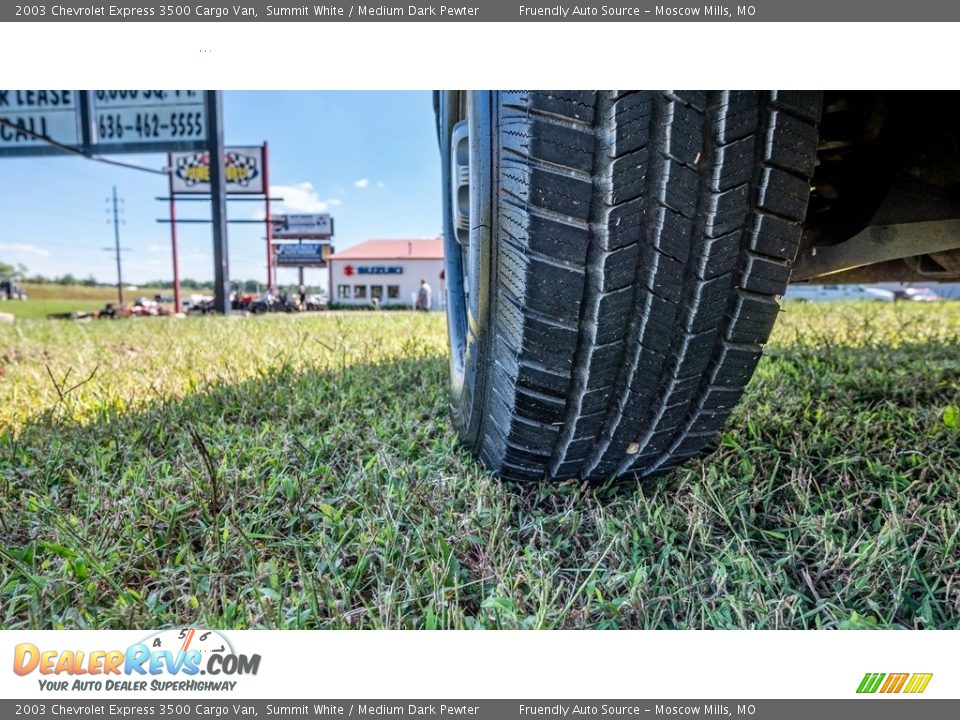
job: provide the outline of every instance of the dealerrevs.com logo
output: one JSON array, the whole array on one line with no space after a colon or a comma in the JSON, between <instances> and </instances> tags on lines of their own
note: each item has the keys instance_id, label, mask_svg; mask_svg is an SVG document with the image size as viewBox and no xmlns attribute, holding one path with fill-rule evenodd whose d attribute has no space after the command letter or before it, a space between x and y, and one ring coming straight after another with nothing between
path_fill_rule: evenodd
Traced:
<instances>
[{"instance_id":1,"label":"dealerrevs.com logo","mask_svg":"<svg viewBox=\"0 0 960 720\"><path fill-rule=\"evenodd\" d=\"M857 694L872 694L876 693L887 694L920 694L924 692L933 677L932 673L868 673L864 675L857 689Z\"/></svg>"},{"instance_id":2,"label":"dealerrevs.com logo","mask_svg":"<svg viewBox=\"0 0 960 720\"><path fill-rule=\"evenodd\" d=\"M236 677L257 675L262 656L237 653L223 634L193 627L160 632L123 650L45 649L31 643L22 643L15 646L13 668L15 674L24 677L36 675L41 691L111 691L116 692L171 691L233 691L237 685Z\"/></svg>"}]
</instances>

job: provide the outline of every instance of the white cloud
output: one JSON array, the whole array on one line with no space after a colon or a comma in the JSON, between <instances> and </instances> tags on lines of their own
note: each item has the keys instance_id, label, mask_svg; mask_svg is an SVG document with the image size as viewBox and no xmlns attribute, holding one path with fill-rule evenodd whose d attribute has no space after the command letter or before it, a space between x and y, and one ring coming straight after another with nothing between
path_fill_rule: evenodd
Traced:
<instances>
[{"instance_id":1,"label":"white cloud","mask_svg":"<svg viewBox=\"0 0 960 720\"><path fill-rule=\"evenodd\" d=\"M270 195L285 198L276 212L311 213L323 213L328 211L331 206L339 205L341 201L337 198L321 199L310 181L306 181L292 185L270 185ZM260 218L264 217L261 212Z\"/></svg>"},{"instance_id":2,"label":"white cloud","mask_svg":"<svg viewBox=\"0 0 960 720\"><path fill-rule=\"evenodd\" d=\"M355 188L364 189L368 187L371 181L367 178L357 179L353 184Z\"/></svg>"},{"instance_id":3,"label":"white cloud","mask_svg":"<svg viewBox=\"0 0 960 720\"><path fill-rule=\"evenodd\" d=\"M21 243L0 243L0 251L4 251L12 253L15 255L38 257L48 257L51 253L45 249L34 245Z\"/></svg>"},{"instance_id":4,"label":"white cloud","mask_svg":"<svg viewBox=\"0 0 960 720\"><path fill-rule=\"evenodd\" d=\"M378 188L383 188L385 187L385 183L382 181L377 181L376 186Z\"/></svg>"}]
</instances>

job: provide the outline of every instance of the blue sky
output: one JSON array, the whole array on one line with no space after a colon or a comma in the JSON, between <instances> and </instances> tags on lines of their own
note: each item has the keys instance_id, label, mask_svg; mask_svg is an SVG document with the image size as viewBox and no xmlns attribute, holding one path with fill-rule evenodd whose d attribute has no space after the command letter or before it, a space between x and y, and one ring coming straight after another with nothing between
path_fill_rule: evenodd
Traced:
<instances>
[{"instance_id":1,"label":"blue sky","mask_svg":"<svg viewBox=\"0 0 960 720\"><path fill-rule=\"evenodd\" d=\"M273 194L286 200L271 212L330 212L335 219L335 248L342 249L369 238L437 236L441 226L439 164L430 93L426 92L224 92L225 142L235 145L270 143L270 178ZM114 184L124 201L121 245L132 249L124 255L124 281L133 283L171 276L169 226L155 222L167 214L166 204L153 199L167 194L166 177L114 167L76 157L0 158L0 206L4 215L0 230L0 261L25 264L30 274L94 276L100 281L115 282L113 256L101 249L113 245L113 228L108 222L107 199ZM230 271L233 280L265 277L265 251L262 225L230 225ZM181 276L205 280L213 276L209 225L180 225L179 233ZM230 218L250 218L263 211L260 203L238 202L230 204ZM115 158L156 168L162 168L167 158L160 155L123 155ZM208 217L209 209L205 203L178 203L179 217ZM280 270L279 282L295 282L296 270ZM322 271L308 271L308 283L319 283Z\"/></svg>"}]
</instances>

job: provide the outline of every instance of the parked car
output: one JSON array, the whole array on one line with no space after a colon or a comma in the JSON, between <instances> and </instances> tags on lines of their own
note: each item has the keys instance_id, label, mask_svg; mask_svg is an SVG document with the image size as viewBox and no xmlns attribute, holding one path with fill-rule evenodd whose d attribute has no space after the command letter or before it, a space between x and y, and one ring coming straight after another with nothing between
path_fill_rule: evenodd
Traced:
<instances>
[{"instance_id":1,"label":"parked car","mask_svg":"<svg viewBox=\"0 0 960 720\"><path fill-rule=\"evenodd\" d=\"M621 476L643 477L666 472L706 449L737 403L761 355L789 282L827 282L837 285L960 280L960 152L960 94L931 92L779 91L443 91L433 95L441 160L452 422L465 446L501 477L521 481L604 480ZM862 297L888 299L873 292L853 290Z\"/></svg>"},{"instance_id":2,"label":"parked car","mask_svg":"<svg viewBox=\"0 0 960 720\"><path fill-rule=\"evenodd\" d=\"M784 300L803 302L864 301L887 302L893 302L897 299L894 291L881 288L867 287L859 285L819 285L797 284L789 286L783 296Z\"/></svg>"},{"instance_id":3,"label":"parked car","mask_svg":"<svg viewBox=\"0 0 960 720\"><path fill-rule=\"evenodd\" d=\"M313 294L308 296L305 310L314 311L326 310L328 306L328 302L327 295L323 293L319 294Z\"/></svg>"},{"instance_id":4,"label":"parked car","mask_svg":"<svg viewBox=\"0 0 960 720\"><path fill-rule=\"evenodd\" d=\"M305 308L300 308L298 300L293 296L286 292L282 292L278 295L266 293L262 296L253 300L249 305L247 309L254 314L262 314L270 312L278 312L289 313L298 312Z\"/></svg>"},{"instance_id":5,"label":"parked car","mask_svg":"<svg viewBox=\"0 0 960 720\"><path fill-rule=\"evenodd\" d=\"M919 288L909 287L902 290L904 299L920 302L939 302L945 299L939 295L933 290L929 288Z\"/></svg>"},{"instance_id":6,"label":"parked car","mask_svg":"<svg viewBox=\"0 0 960 720\"><path fill-rule=\"evenodd\" d=\"M182 300L182 307L183 311L189 314L197 314L204 315L214 311L214 298L212 295L192 294Z\"/></svg>"}]
</instances>

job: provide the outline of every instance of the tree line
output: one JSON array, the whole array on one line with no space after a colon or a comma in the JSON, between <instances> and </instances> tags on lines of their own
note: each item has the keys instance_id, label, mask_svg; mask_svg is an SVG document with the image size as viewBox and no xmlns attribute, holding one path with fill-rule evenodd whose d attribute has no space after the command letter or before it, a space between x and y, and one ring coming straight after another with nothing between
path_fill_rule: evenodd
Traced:
<instances>
[{"instance_id":1,"label":"tree line","mask_svg":"<svg viewBox=\"0 0 960 720\"><path fill-rule=\"evenodd\" d=\"M28 268L22 264L12 265L0 260L0 279L15 277L25 283L94 287L98 286L111 287L116 284L99 282L92 274L84 278L79 278L70 273L58 276L46 276L40 273L28 274ZM194 291L213 290L213 282L184 278L180 283L183 290ZM251 279L232 283L235 288L238 284L242 292L259 292L263 286L261 282ZM141 288L148 288L164 289L172 287L172 281L157 279L145 282L131 283Z\"/></svg>"}]
</instances>

